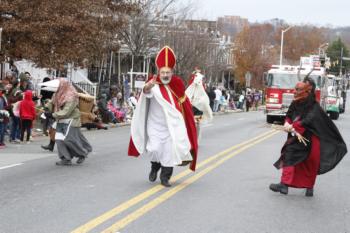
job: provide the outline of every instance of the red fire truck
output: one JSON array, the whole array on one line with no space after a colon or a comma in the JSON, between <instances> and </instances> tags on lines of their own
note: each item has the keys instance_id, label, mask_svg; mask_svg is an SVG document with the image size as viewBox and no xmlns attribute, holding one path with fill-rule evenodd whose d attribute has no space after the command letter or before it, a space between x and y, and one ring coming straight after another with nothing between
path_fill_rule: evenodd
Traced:
<instances>
[{"instance_id":1,"label":"red fire truck","mask_svg":"<svg viewBox=\"0 0 350 233\"><path fill-rule=\"evenodd\" d=\"M277 66L273 65L267 74L267 80L265 92L266 96L266 106L267 122L272 123L276 120L282 120L284 119L289 106L292 101L294 97L294 88L297 82L300 80L298 76L297 67L295 66Z\"/></svg>"},{"instance_id":2,"label":"red fire truck","mask_svg":"<svg viewBox=\"0 0 350 233\"><path fill-rule=\"evenodd\" d=\"M265 91L266 95L266 108L265 112L267 116L266 119L268 123L272 123L275 121L283 121L286 115L289 106L294 98L294 89L297 82L302 80L307 75L315 81L316 85L316 96L322 107L325 108L325 99L327 94L326 79L326 75L325 68L317 66L303 66L301 63L301 66L290 66L286 65L282 66L273 65L267 73L266 80L266 87Z\"/></svg>"}]
</instances>

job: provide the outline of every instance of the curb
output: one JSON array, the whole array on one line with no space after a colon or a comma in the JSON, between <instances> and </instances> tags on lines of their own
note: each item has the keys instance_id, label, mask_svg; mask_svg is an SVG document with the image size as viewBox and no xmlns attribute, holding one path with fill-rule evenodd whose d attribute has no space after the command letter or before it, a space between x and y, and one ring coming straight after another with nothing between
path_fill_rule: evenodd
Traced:
<instances>
[{"instance_id":1,"label":"curb","mask_svg":"<svg viewBox=\"0 0 350 233\"><path fill-rule=\"evenodd\" d=\"M127 126L131 125L131 121L129 122L124 123L110 124L106 124L108 128L118 128Z\"/></svg>"},{"instance_id":2,"label":"curb","mask_svg":"<svg viewBox=\"0 0 350 233\"><path fill-rule=\"evenodd\" d=\"M109 128L119 128L132 125L130 120L129 122L113 124L104 124ZM220 115L225 115L235 113L245 112L242 110L228 110L224 112L213 112L213 116ZM41 129L39 128L35 128L34 131L35 133L33 135L34 138L43 138L47 136L43 135L41 131L36 131ZM89 131L85 128L81 128L82 131Z\"/></svg>"},{"instance_id":3,"label":"curb","mask_svg":"<svg viewBox=\"0 0 350 233\"><path fill-rule=\"evenodd\" d=\"M234 113L245 112L242 110L226 110L228 111L220 112L213 112L214 117L216 115L222 115Z\"/></svg>"}]
</instances>

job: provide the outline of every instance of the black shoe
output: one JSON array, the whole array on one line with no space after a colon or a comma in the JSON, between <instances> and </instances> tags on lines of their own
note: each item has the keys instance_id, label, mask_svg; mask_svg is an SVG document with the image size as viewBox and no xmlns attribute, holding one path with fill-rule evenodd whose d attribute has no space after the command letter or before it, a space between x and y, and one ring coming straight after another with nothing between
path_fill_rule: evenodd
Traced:
<instances>
[{"instance_id":1,"label":"black shoe","mask_svg":"<svg viewBox=\"0 0 350 233\"><path fill-rule=\"evenodd\" d=\"M152 182L156 181L157 177L157 174L161 167L161 164L156 162L151 162L152 165L151 170L149 176L149 181Z\"/></svg>"},{"instance_id":2,"label":"black shoe","mask_svg":"<svg viewBox=\"0 0 350 233\"><path fill-rule=\"evenodd\" d=\"M151 182L155 182L157 178L157 171L156 171L152 169L149 175L149 181Z\"/></svg>"},{"instance_id":3,"label":"black shoe","mask_svg":"<svg viewBox=\"0 0 350 233\"><path fill-rule=\"evenodd\" d=\"M305 196L310 197L314 196L313 195L313 190L314 192L313 188L307 188L306 191Z\"/></svg>"},{"instance_id":4,"label":"black shoe","mask_svg":"<svg viewBox=\"0 0 350 233\"><path fill-rule=\"evenodd\" d=\"M270 184L269 188L271 188L269 189L275 192L280 192L282 194L286 194L284 195L288 194L288 186L282 183L277 183L279 184Z\"/></svg>"},{"instance_id":5,"label":"black shoe","mask_svg":"<svg viewBox=\"0 0 350 233\"><path fill-rule=\"evenodd\" d=\"M56 163L57 166L67 166L72 165L72 164L71 160L68 160L65 159L61 160L57 162Z\"/></svg>"},{"instance_id":6,"label":"black shoe","mask_svg":"<svg viewBox=\"0 0 350 233\"><path fill-rule=\"evenodd\" d=\"M41 146L42 149L51 151L52 152L53 152L55 143L55 141L50 140L50 143L46 146Z\"/></svg>"},{"instance_id":7,"label":"black shoe","mask_svg":"<svg viewBox=\"0 0 350 233\"><path fill-rule=\"evenodd\" d=\"M171 183L170 185L169 180L161 180L161 184L166 187L171 187Z\"/></svg>"},{"instance_id":8,"label":"black shoe","mask_svg":"<svg viewBox=\"0 0 350 233\"><path fill-rule=\"evenodd\" d=\"M171 183L170 185L169 181L172 175L173 171L173 167L163 167L162 165L161 170L160 178L161 180L161 184L166 187L171 187Z\"/></svg>"},{"instance_id":9,"label":"black shoe","mask_svg":"<svg viewBox=\"0 0 350 233\"><path fill-rule=\"evenodd\" d=\"M49 150L49 151L53 152L53 149L50 145L44 146L42 144L41 148L45 150Z\"/></svg>"},{"instance_id":10,"label":"black shoe","mask_svg":"<svg viewBox=\"0 0 350 233\"><path fill-rule=\"evenodd\" d=\"M85 157L79 157L77 161L76 162L77 164L81 164L85 161Z\"/></svg>"}]
</instances>

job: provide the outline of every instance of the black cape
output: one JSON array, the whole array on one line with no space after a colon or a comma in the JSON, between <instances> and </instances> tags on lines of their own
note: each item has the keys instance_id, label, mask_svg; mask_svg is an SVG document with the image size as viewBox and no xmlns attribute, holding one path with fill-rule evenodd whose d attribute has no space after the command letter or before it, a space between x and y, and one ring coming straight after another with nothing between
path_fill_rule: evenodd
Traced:
<instances>
[{"instance_id":1,"label":"black cape","mask_svg":"<svg viewBox=\"0 0 350 233\"><path fill-rule=\"evenodd\" d=\"M310 141L306 146L298 141L297 138L289 134L287 140L282 149L280 159L273 165L277 168L289 166L293 166L304 161L308 158L311 148L311 138L312 134L317 136L320 141L320 166L318 174L323 174L333 169L341 160L347 152L347 147L339 131L333 122L324 111L317 102L314 102L300 119L302 125L306 130L303 136ZM287 116L294 120L301 115L293 111Z\"/></svg>"}]
</instances>

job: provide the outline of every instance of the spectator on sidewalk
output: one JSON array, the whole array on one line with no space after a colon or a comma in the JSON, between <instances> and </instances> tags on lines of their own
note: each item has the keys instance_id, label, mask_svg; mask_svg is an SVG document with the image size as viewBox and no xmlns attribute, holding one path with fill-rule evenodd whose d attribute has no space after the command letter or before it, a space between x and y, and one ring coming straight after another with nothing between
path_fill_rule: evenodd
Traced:
<instances>
[{"instance_id":1,"label":"spectator on sidewalk","mask_svg":"<svg viewBox=\"0 0 350 233\"><path fill-rule=\"evenodd\" d=\"M228 106L228 102L227 98L229 98L229 97L224 89L222 92L222 94L220 98L219 107L220 105L220 110L224 112L226 111Z\"/></svg>"},{"instance_id":2,"label":"spectator on sidewalk","mask_svg":"<svg viewBox=\"0 0 350 233\"><path fill-rule=\"evenodd\" d=\"M108 108L107 94L103 93L100 97L97 103L98 110L101 116L103 122L106 123L112 122L113 124L117 123L117 120L114 115Z\"/></svg>"},{"instance_id":3,"label":"spectator on sidewalk","mask_svg":"<svg viewBox=\"0 0 350 233\"><path fill-rule=\"evenodd\" d=\"M32 99L32 91L28 90L24 93L24 98L20 103L19 109L21 124L21 142L25 141L24 140L24 135L25 131L27 133L26 138L27 143L29 143L30 138L31 134L31 129L33 125L33 121L35 120L36 114L35 109L35 105Z\"/></svg>"},{"instance_id":4,"label":"spectator on sidewalk","mask_svg":"<svg viewBox=\"0 0 350 233\"><path fill-rule=\"evenodd\" d=\"M210 108L211 106L212 111L214 111L214 104L216 95L215 94L215 90L214 86L213 88L209 88L208 86L207 91L207 93L209 98L210 104Z\"/></svg>"},{"instance_id":5,"label":"spectator on sidewalk","mask_svg":"<svg viewBox=\"0 0 350 233\"><path fill-rule=\"evenodd\" d=\"M229 91L228 94L228 99L227 97L228 103L228 108L231 110L236 110L237 108L235 100L235 95L234 91Z\"/></svg>"},{"instance_id":6,"label":"spectator on sidewalk","mask_svg":"<svg viewBox=\"0 0 350 233\"><path fill-rule=\"evenodd\" d=\"M28 80L27 76L23 73L20 73L19 78L20 83L19 85L19 89L23 92L28 91L26 90L31 90L29 85L28 84Z\"/></svg>"},{"instance_id":7,"label":"spectator on sidewalk","mask_svg":"<svg viewBox=\"0 0 350 233\"><path fill-rule=\"evenodd\" d=\"M7 105L7 101L5 96L4 95L5 88L4 87L1 83L0 85L0 149L5 147L4 139L5 135L5 129L6 129L9 118L9 114L7 110L6 111Z\"/></svg>"},{"instance_id":8,"label":"spectator on sidewalk","mask_svg":"<svg viewBox=\"0 0 350 233\"><path fill-rule=\"evenodd\" d=\"M40 90L40 94L41 98L40 99L40 103L43 108L45 108L46 102L47 104L49 100L50 101L54 93L55 92L44 90ZM41 117L41 120L43 132L47 137L48 135L48 131L52 123L52 119L44 117ZM49 77L45 77L43 80L43 83L47 82L51 80ZM44 86L43 86L41 87L46 87Z\"/></svg>"},{"instance_id":9,"label":"spectator on sidewalk","mask_svg":"<svg viewBox=\"0 0 350 233\"><path fill-rule=\"evenodd\" d=\"M56 129L57 123L55 120L51 115L47 116L45 113L50 111L49 106L50 106L53 99L53 96L50 101L48 99L44 106L44 115L40 118L45 118L48 122L48 135L50 139L49 144L47 145L41 145L41 148L45 150L49 150L49 151L53 152L56 143L55 142Z\"/></svg>"},{"instance_id":10,"label":"spectator on sidewalk","mask_svg":"<svg viewBox=\"0 0 350 233\"><path fill-rule=\"evenodd\" d=\"M27 82L28 86L28 87L30 90L34 90L35 88L33 82L33 78L29 72L25 72Z\"/></svg>"},{"instance_id":11,"label":"spectator on sidewalk","mask_svg":"<svg viewBox=\"0 0 350 233\"><path fill-rule=\"evenodd\" d=\"M215 92L214 90L215 94L214 107L214 108L213 112L218 112L219 110L220 103L222 94L221 90L219 88L215 88Z\"/></svg>"},{"instance_id":12,"label":"spectator on sidewalk","mask_svg":"<svg viewBox=\"0 0 350 233\"><path fill-rule=\"evenodd\" d=\"M13 60L10 60L9 62L11 73L12 71L12 76L16 78L18 77L19 72L17 66L15 65Z\"/></svg>"},{"instance_id":13,"label":"spectator on sidewalk","mask_svg":"<svg viewBox=\"0 0 350 233\"><path fill-rule=\"evenodd\" d=\"M19 143L20 141L20 133L21 135L20 128L20 124L19 107L19 103L23 98L22 92L19 89L19 83L17 79L13 78L11 82L11 85L7 85L9 86L6 93L6 97L8 102L8 108L7 106L10 116L10 142L13 143Z\"/></svg>"},{"instance_id":14,"label":"spectator on sidewalk","mask_svg":"<svg viewBox=\"0 0 350 233\"><path fill-rule=\"evenodd\" d=\"M21 99L23 99L22 93L19 91L15 93L15 96L13 96L11 101L13 101L11 104L11 125L10 142L14 143L18 143L20 142L21 134L21 129L20 110L20 105Z\"/></svg>"},{"instance_id":15,"label":"spectator on sidewalk","mask_svg":"<svg viewBox=\"0 0 350 233\"><path fill-rule=\"evenodd\" d=\"M239 97L238 104L238 108L242 110L243 110L244 103L245 97L243 93L241 93Z\"/></svg>"},{"instance_id":16,"label":"spectator on sidewalk","mask_svg":"<svg viewBox=\"0 0 350 233\"><path fill-rule=\"evenodd\" d=\"M120 92L109 101L107 106L110 111L112 112L119 123L124 122L126 119L126 114L128 111L128 110L125 106L124 100L123 96L121 92Z\"/></svg>"},{"instance_id":17,"label":"spectator on sidewalk","mask_svg":"<svg viewBox=\"0 0 350 233\"><path fill-rule=\"evenodd\" d=\"M86 128L88 130L94 129L95 128L99 130L99 129L103 129L105 130L109 129L107 127L103 125L102 121L99 119L95 113L94 109L91 113L81 112L81 126L82 128Z\"/></svg>"},{"instance_id":18,"label":"spectator on sidewalk","mask_svg":"<svg viewBox=\"0 0 350 233\"><path fill-rule=\"evenodd\" d=\"M257 90L256 90L253 95L254 101L254 106L256 111L258 110L259 104L259 103L261 100L260 92Z\"/></svg>"},{"instance_id":19,"label":"spectator on sidewalk","mask_svg":"<svg viewBox=\"0 0 350 233\"><path fill-rule=\"evenodd\" d=\"M251 106L252 106L253 98L252 94L248 91L245 98L246 102L246 110L248 113Z\"/></svg>"}]
</instances>

